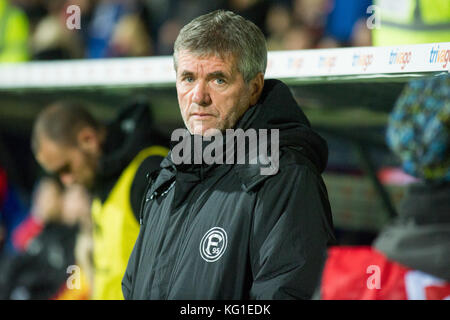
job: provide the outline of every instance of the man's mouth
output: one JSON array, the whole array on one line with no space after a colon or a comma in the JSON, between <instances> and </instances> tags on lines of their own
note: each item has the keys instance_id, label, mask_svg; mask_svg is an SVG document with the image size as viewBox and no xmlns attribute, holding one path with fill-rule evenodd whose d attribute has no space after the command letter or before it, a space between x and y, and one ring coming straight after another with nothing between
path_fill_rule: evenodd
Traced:
<instances>
[{"instance_id":1,"label":"man's mouth","mask_svg":"<svg viewBox=\"0 0 450 320\"><path fill-rule=\"evenodd\" d=\"M193 117L197 119L205 119L210 117L214 117L213 116L212 114L204 113L193 113L192 115L191 113L191 117Z\"/></svg>"}]
</instances>

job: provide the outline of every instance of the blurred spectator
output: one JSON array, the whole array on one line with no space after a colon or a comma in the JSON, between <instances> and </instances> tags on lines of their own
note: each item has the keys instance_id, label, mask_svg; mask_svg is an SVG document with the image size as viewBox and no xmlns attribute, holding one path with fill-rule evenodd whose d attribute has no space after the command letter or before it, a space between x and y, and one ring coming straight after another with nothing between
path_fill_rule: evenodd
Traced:
<instances>
[{"instance_id":1,"label":"blurred spectator","mask_svg":"<svg viewBox=\"0 0 450 320\"><path fill-rule=\"evenodd\" d=\"M65 282L67 277L66 268L75 263L74 252L76 232L76 227L67 225L61 214L62 187L54 180L45 177L38 185L34 205L44 226L40 234L31 241L24 252L10 259L4 261L0 268L0 299L26 300L31 299L51 299Z\"/></svg>"},{"instance_id":2,"label":"blurred spectator","mask_svg":"<svg viewBox=\"0 0 450 320\"><path fill-rule=\"evenodd\" d=\"M46 222L56 220L61 210L61 186L53 180L44 179L37 186L32 198L32 204L30 214L27 219L20 224L16 229L13 235L14 244L19 252L26 250L29 244L42 230Z\"/></svg>"},{"instance_id":3,"label":"blurred spectator","mask_svg":"<svg viewBox=\"0 0 450 320\"><path fill-rule=\"evenodd\" d=\"M76 240L74 253L76 264L80 269L80 278L75 281L79 281L78 288L73 288L63 285L61 289L54 298L61 300L73 300L86 299L90 298L91 292L93 285L93 255L92 223L90 214L91 206L91 198L86 189L80 185L71 185L65 192L62 201L62 218L65 223L73 226L77 225L79 229ZM77 282L72 284L76 286Z\"/></svg>"},{"instance_id":4,"label":"blurred spectator","mask_svg":"<svg viewBox=\"0 0 450 320\"><path fill-rule=\"evenodd\" d=\"M157 54L162 55L171 55L173 52L173 45L182 27L194 18L205 13L215 10L222 7L224 1L220 0L211 1L209 0L188 0L184 1L169 1L170 3L169 11L165 21L162 22L157 30L156 43Z\"/></svg>"},{"instance_id":5,"label":"blurred spectator","mask_svg":"<svg viewBox=\"0 0 450 320\"><path fill-rule=\"evenodd\" d=\"M174 0L141 0L141 10L143 18L144 23L146 23L147 29L149 33L155 47L158 42L158 31L164 23L164 22L168 20L172 13ZM155 53L158 54L156 47L155 49Z\"/></svg>"},{"instance_id":6,"label":"blurred spectator","mask_svg":"<svg viewBox=\"0 0 450 320\"><path fill-rule=\"evenodd\" d=\"M257 25L261 29L265 36L267 36L266 24L267 15L270 9L271 1L269 0L228 0L225 5L225 9L232 11L251 21Z\"/></svg>"},{"instance_id":7,"label":"blurred spectator","mask_svg":"<svg viewBox=\"0 0 450 320\"><path fill-rule=\"evenodd\" d=\"M292 20L290 10L288 6L276 3L269 8L267 15L265 24L268 35L267 40L267 46L268 50L283 50L284 48L283 40L284 36L287 32L292 24Z\"/></svg>"},{"instance_id":8,"label":"blurred spectator","mask_svg":"<svg viewBox=\"0 0 450 320\"><path fill-rule=\"evenodd\" d=\"M314 41L310 33L305 27L297 25L293 25L286 32L283 37L283 42L282 42L284 50L298 50L309 49L314 46Z\"/></svg>"},{"instance_id":9,"label":"blurred spectator","mask_svg":"<svg viewBox=\"0 0 450 320\"><path fill-rule=\"evenodd\" d=\"M450 0L405 0L401 1L379 0L375 0L374 3L379 10L377 14L382 27L373 29L373 44L377 46L384 46L421 43L446 42L450 41Z\"/></svg>"},{"instance_id":10,"label":"blurred spectator","mask_svg":"<svg viewBox=\"0 0 450 320\"><path fill-rule=\"evenodd\" d=\"M169 55L173 54L173 46L176 39L181 29L182 25L178 19L170 19L164 23L161 27L158 32L158 44L157 42L158 53L162 55Z\"/></svg>"},{"instance_id":11,"label":"blurred spectator","mask_svg":"<svg viewBox=\"0 0 450 320\"><path fill-rule=\"evenodd\" d=\"M301 25L305 27L310 34L310 36L313 40L313 48L317 45L322 37L325 29L327 16L331 9L332 1L328 0L293 0L293 16L294 22Z\"/></svg>"},{"instance_id":12,"label":"blurred spectator","mask_svg":"<svg viewBox=\"0 0 450 320\"><path fill-rule=\"evenodd\" d=\"M33 151L38 161L45 170L58 176L65 185L81 184L94 194L92 209L94 249L93 255L95 271L94 277L93 298L97 300L114 299L123 299L121 281L130 255L139 231L140 208L148 182L146 176L159 168L160 163L168 151L164 146L169 142L154 129L148 104L139 102L126 106L111 123L105 124L98 121L80 103L67 101L53 104L42 111L38 116L33 128L32 145Z\"/></svg>"},{"instance_id":13,"label":"blurred spectator","mask_svg":"<svg viewBox=\"0 0 450 320\"><path fill-rule=\"evenodd\" d=\"M30 34L34 33L35 27L41 19L47 15L47 10L44 4L45 0L9 0L11 4L15 5L23 11L26 15L28 17Z\"/></svg>"},{"instance_id":14,"label":"blurred spectator","mask_svg":"<svg viewBox=\"0 0 450 320\"><path fill-rule=\"evenodd\" d=\"M293 0L293 12L294 20L307 26L313 28L323 28L326 22L326 18L331 9L332 1L328 0Z\"/></svg>"},{"instance_id":15,"label":"blurred spectator","mask_svg":"<svg viewBox=\"0 0 450 320\"><path fill-rule=\"evenodd\" d=\"M0 208L4 207L3 206L7 188L7 183L6 174L2 168L0 166ZM6 231L4 225L3 227L4 222L2 220L2 215L0 215L0 252L1 254L4 244L4 243L6 236ZM0 210L0 214L2 210ZM1 259L1 255L0 253L0 257Z\"/></svg>"},{"instance_id":16,"label":"blurred spectator","mask_svg":"<svg viewBox=\"0 0 450 320\"><path fill-rule=\"evenodd\" d=\"M67 1L48 1L45 3L48 14L44 18L40 20L32 37L31 42L34 59L42 60L65 59L83 58L83 52L82 39L76 30L69 30L66 25L66 13Z\"/></svg>"},{"instance_id":17,"label":"blurred spectator","mask_svg":"<svg viewBox=\"0 0 450 320\"><path fill-rule=\"evenodd\" d=\"M372 44L372 32L368 27L367 29L366 20L364 19L360 19L354 24L351 36L350 42L351 46L356 47L371 46Z\"/></svg>"},{"instance_id":18,"label":"blurred spectator","mask_svg":"<svg viewBox=\"0 0 450 320\"><path fill-rule=\"evenodd\" d=\"M87 58L102 58L107 57L110 50L110 42L116 27L121 18L132 10L130 1L108 0L99 0L97 5L93 10L91 20L88 26L87 37ZM147 41L151 41L148 38Z\"/></svg>"},{"instance_id":19,"label":"blurred spectator","mask_svg":"<svg viewBox=\"0 0 450 320\"><path fill-rule=\"evenodd\" d=\"M214 0L85 0L66 0L60 1L38 0L9 0L25 10L30 21L31 41L34 59L104 58L161 55L171 55L173 51L173 44L182 26L195 17L217 9L231 10L254 22L266 36L269 50L292 50L318 48L331 48L345 46L371 46L371 31L366 24L368 15L366 11L372 0ZM65 11L68 5L77 5L81 11L81 30L70 30L65 26L68 15Z\"/></svg>"},{"instance_id":20,"label":"blurred spectator","mask_svg":"<svg viewBox=\"0 0 450 320\"><path fill-rule=\"evenodd\" d=\"M354 38L359 41L359 44L370 45L370 43L367 44L366 40L362 39L365 30L370 31L367 27L365 22L368 17L367 8L372 4L372 0L334 0L330 2L330 11L326 19L325 36L333 39L341 46L346 46L351 45L352 41Z\"/></svg>"},{"instance_id":21,"label":"blurred spectator","mask_svg":"<svg viewBox=\"0 0 450 320\"><path fill-rule=\"evenodd\" d=\"M9 181L6 171L0 166L0 258L6 258L17 253L17 248L14 246L13 235L17 228L28 215L26 206L20 198L15 187Z\"/></svg>"},{"instance_id":22,"label":"blurred spectator","mask_svg":"<svg viewBox=\"0 0 450 320\"><path fill-rule=\"evenodd\" d=\"M323 275L321 287L321 298L327 299L450 299L450 135L450 76L446 74L438 77L411 81L403 92L390 116L387 132L387 141L390 148L402 161L405 172L421 179L421 182L412 184L402 202L396 222L383 229L376 239L372 247L331 247Z\"/></svg>"},{"instance_id":23,"label":"blurred spectator","mask_svg":"<svg viewBox=\"0 0 450 320\"><path fill-rule=\"evenodd\" d=\"M148 56L153 54L152 42L142 21L138 15L134 14L130 14L122 17L115 27L108 50L107 56L112 57L133 57Z\"/></svg>"},{"instance_id":24,"label":"blurred spectator","mask_svg":"<svg viewBox=\"0 0 450 320\"><path fill-rule=\"evenodd\" d=\"M18 62L27 60L29 57L28 47L29 27L26 15L20 10L10 4L8 0L0 0L0 62Z\"/></svg>"}]
</instances>

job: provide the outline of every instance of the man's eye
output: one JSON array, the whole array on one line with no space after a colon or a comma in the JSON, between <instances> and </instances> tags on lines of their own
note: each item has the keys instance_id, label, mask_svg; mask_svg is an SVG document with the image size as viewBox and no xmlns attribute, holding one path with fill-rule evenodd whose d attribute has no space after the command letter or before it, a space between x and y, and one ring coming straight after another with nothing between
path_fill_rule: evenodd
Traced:
<instances>
[{"instance_id":1,"label":"man's eye","mask_svg":"<svg viewBox=\"0 0 450 320\"><path fill-rule=\"evenodd\" d=\"M225 80L221 78L217 78L216 80L215 78L215 82L220 85L223 84L225 84Z\"/></svg>"},{"instance_id":2,"label":"man's eye","mask_svg":"<svg viewBox=\"0 0 450 320\"><path fill-rule=\"evenodd\" d=\"M183 80L189 83L192 83L194 81L193 77L185 77Z\"/></svg>"}]
</instances>

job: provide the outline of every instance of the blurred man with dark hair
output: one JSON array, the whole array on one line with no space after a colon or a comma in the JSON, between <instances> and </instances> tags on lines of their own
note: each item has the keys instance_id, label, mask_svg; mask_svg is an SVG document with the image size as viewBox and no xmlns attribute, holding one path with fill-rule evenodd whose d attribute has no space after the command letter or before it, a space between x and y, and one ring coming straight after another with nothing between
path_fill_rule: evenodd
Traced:
<instances>
[{"instance_id":1,"label":"blurred man with dark hair","mask_svg":"<svg viewBox=\"0 0 450 320\"><path fill-rule=\"evenodd\" d=\"M139 231L138 219L141 202L147 182L146 175L158 168L161 161L168 151L163 145L166 143L159 133L151 128L151 119L148 106L144 104L133 105L121 112L115 121L109 125L100 124L81 104L62 102L49 106L38 117L33 128L32 143L33 151L38 161L46 171L57 175L65 185L80 184L89 188L95 195L92 207L92 214L94 225L94 282L93 299L123 299L120 285L127 261Z\"/></svg>"}]
</instances>

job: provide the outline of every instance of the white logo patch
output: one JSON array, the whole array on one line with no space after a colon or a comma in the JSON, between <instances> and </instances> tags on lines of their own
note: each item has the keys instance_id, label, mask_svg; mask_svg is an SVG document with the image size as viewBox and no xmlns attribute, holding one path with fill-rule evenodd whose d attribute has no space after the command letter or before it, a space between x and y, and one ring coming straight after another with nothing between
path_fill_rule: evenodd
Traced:
<instances>
[{"instance_id":1,"label":"white logo patch","mask_svg":"<svg viewBox=\"0 0 450 320\"><path fill-rule=\"evenodd\" d=\"M208 262L214 262L218 260L222 256L226 249L227 245L227 235L224 229L218 227L214 227L209 230L206 233L203 237L200 243L200 254L203 259Z\"/></svg>"}]
</instances>

